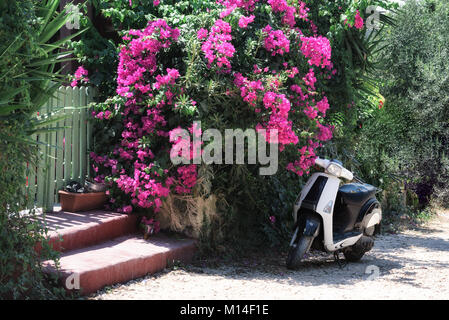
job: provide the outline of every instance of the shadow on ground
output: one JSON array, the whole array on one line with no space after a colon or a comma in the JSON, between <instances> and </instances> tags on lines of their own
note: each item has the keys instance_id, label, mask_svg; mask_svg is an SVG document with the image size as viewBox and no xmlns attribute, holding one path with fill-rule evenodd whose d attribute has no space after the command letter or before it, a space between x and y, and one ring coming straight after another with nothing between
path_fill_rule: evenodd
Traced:
<instances>
[{"instance_id":1,"label":"shadow on ground","mask_svg":"<svg viewBox=\"0 0 449 320\"><path fill-rule=\"evenodd\" d=\"M268 278L272 281L277 281L292 285L309 286L334 285L350 285L360 281L372 278L380 279L388 277L390 281L395 281L408 284L415 287L426 288L416 282L415 279L418 271L429 267L449 269L449 262L439 261L428 261L425 256L416 260L416 253L408 257L407 253L420 248L433 252L433 255L448 254L449 248L449 240L428 234L437 234L444 231L440 229L422 229L425 231L417 230L419 234L410 234L384 235L377 238L375 246L372 251L367 253L360 262L349 263L342 267L335 261L332 254L317 252L312 252L302 267L296 271L289 270L285 267L286 253L277 251L253 253L245 258L229 261L219 258L195 261L191 265L185 266L185 271L218 277L249 280L262 280ZM412 270L403 271L403 268L413 266Z\"/></svg>"}]
</instances>

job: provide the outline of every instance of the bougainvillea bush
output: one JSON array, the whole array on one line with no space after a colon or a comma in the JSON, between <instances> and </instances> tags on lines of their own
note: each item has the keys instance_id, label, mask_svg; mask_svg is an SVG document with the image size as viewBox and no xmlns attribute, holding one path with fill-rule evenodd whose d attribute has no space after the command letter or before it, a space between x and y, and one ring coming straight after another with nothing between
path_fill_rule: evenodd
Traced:
<instances>
[{"instance_id":1,"label":"bougainvillea bush","mask_svg":"<svg viewBox=\"0 0 449 320\"><path fill-rule=\"evenodd\" d=\"M267 226L279 234L284 234L285 226L272 221L284 221L290 205L302 182L302 176L309 173L321 145L332 138L334 127L325 121L330 105L326 91L340 72L334 66L332 45L325 33L318 28L324 23L313 23L308 2L277 0L186 1L182 2L156 1L151 4L134 0L129 2L122 13L140 21L132 11L147 11L144 27L123 31L119 40L115 92L106 101L96 104L93 116L97 124L96 148L91 154L96 180L110 184L110 207L122 213L145 210L156 213L164 209L165 200L173 195L186 196L215 196L221 200L217 204L217 211L225 217L224 224L231 232L242 228L260 230L261 222L265 231ZM222 132L226 129L278 130L278 141L271 141L267 133L266 142L275 143L279 151L279 170L275 176L259 176L259 165L190 164L174 166L169 158L171 147L184 141L170 139L170 134L180 128L188 130L192 136L214 127ZM362 32L364 23L359 11L354 9L351 17L343 15L347 7L339 9L342 13L341 28ZM97 69L88 76L95 81ZM195 126L193 121L201 121L201 127ZM118 18L110 14L112 20Z\"/></svg>"},{"instance_id":2,"label":"bougainvillea bush","mask_svg":"<svg viewBox=\"0 0 449 320\"><path fill-rule=\"evenodd\" d=\"M103 109L94 112L94 117L107 122L112 117L120 117L123 125L120 143L116 145L105 155L92 154L97 181L106 180L130 200L115 202L115 196L110 197L114 206L127 213L138 207L159 210L163 199L170 192L189 193L194 186L197 175L196 165L172 166L167 159L171 145L169 137L171 131L179 126L193 130L193 120L203 120L203 125L207 126L214 114L227 115L227 108L234 117L244 120L244 128L276 129L279 133L279 149L289 160L288 165L283 168L301 175L308 171L315 157L315 150L322 142L332 138L332 128L322 122L329 106L325 93L317 82L332 75L331 48L328 39L312 31L311 22L307 17L307 8L302 2L298 7L290 6L284 1L271 1L265 2L225 2L209 13L212 21L181 35L179 28L173 28L163 18L150 21L144 30L131 30L123 37L124 43L120 50L117 74L117 94L122 98L121 103L102 104ZM215 101L208 102L210 94L221 96L220 110L214 110L217 106ZM172 57L181 52L185 58L174 62ZM208 84L217 86L212 93ZM233 128L236 124L231 121L228 128Z\"/></svg>"}]
</instances>

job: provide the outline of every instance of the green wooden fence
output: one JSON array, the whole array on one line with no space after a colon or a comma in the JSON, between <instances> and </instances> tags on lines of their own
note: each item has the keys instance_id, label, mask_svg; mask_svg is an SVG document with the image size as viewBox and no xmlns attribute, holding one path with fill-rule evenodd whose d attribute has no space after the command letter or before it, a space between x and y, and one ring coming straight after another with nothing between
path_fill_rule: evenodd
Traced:
<instances>
[{"instance_id":1,"label":"green wooden fence","mask_svg":"<svg viewBox=\"0 0 449 320\"><path fill-rule=\"evenodd\" d=\"M55 97L49 100L41 110L40 114L65 114L66 118L49 126L55 128L62 128L55 131L37 135L32 138L43 143L39 147L41 155L40 163L36 166L28 164L27 175L27 192L29 197L34 200L35 206L47 212L52 211L54 204L59 202L58 191L62 189L67 182L74 180L84 183L85 179L89 176L89 151L92 139L92 129L89 120L89 111L86 106L93 101L94 92L92 88L86 87L60 87Z\"/></svg>"}]
</instances>

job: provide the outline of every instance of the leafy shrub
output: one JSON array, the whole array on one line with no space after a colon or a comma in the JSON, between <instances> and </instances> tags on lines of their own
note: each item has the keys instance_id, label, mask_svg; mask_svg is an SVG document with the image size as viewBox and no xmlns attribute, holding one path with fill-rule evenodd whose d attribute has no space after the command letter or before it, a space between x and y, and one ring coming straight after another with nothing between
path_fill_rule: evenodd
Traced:
<instances>
[{"instance_id":1,"label":"leafy shrub","mask_svg":"<svg viewBox=\"0 0 449 320\"><path fill-rule=\"evenodd\" d=\"M57 254L50 249L45 238L46 232L33 207L35 202L25 190L27 163L34 164L39 160L37 144L30 139L31 135L40 131L45 133L45 125L49 123L49 119L37 119L36 113L58 87L58 74L53 72L56 64L61 61L60 44L49 41L60 28L55 26L66 21L65 13L56 14L55 9L60 2L51 0L35 2L15 0L16 1L0 1L0 74L0 155L0 297L9 299L26 298L31 299L54 298L64 296L62 291L52 287L53 281L44 275L41 260L57 260ZM42 248L40 255L36 253L35 246L40 244ZM20 210L32 207L26 214Z\"/></svg>"},{"instance_id":2,"label":"leafy shrub","mask_svg":"<svg viewBox=\"0 0 449 320\"><path fill-rule=\"evenodd\" d=\"M381 75L384 82L380 92L386 97L385 105L374 114L373 118L365 123L362 132L365 149L378 154L371 159L378 164L376 171L391 174L406 182L407 186L417 194L421 206L427 204L432 197L443 205L448 205L447 198L447 164L449 129L447 121L449 117L448 75L449 67L448 61L449 53L447 47L449 24L447 17L449 1L408 1L396 18L397 26L391 27L385 38L386 49L384 53L384 70ZM363 152L363 144L359 147Z\"/></svg>"}]
</instances>

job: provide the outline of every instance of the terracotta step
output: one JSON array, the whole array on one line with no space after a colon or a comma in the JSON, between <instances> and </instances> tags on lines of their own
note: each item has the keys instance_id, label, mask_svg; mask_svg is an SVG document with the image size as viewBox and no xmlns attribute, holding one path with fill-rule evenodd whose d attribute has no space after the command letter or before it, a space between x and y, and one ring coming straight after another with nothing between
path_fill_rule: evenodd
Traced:
<instances>
[{"instance_id":1,"label":"terracotta step","mask_svg":"<svg viewBox=\"0 0 449 320\"><path fill-rule=\"evenodd\" d=\"M45 222L49 230L48 236L50 237L49 241L54 249L61 252L81 248L99 243L111 239L136 232L137 228L137 215L128 215L106 211L98 210L93 211L73 213L67 212L59 212L46 214ZM38 244L35 249L40 252L40 244Z\"/></svg>"},{"instance_id":2,"label":"terracotta step","mask_svg":"<svg viewBox=\"0 0 449 320\"><path fill-rule=\"evenodd\" d=\"M187 262L191 260L196 249L194 240L188 239L175 239L162 234L158 234L145 241L141 235L124 236L100 244L81 249L66 252L61 255L59 272L63 286L69 290L79 289L82 295L93 293L105 286L128 281L164 269L169 262L178 261ZM53 262L46 261L44 265L47 272L56 272Z\"/></svg>"}]
</instances>

